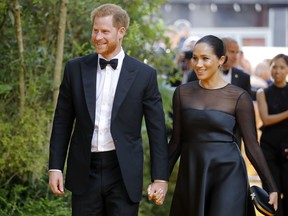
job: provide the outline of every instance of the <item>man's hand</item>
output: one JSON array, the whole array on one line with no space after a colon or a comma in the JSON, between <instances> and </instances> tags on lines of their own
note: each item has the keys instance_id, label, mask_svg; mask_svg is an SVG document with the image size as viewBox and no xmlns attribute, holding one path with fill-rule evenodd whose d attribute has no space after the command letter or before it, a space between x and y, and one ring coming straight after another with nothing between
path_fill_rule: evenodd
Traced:
<instances>
[{"instance_id":1,"label":"man's hand","mask_svg":"<svg viewBox=\"0 0 288 216\"><path fill-rule=\"evenodd\" d=\"M64 194L63 177L63 176L62 172L58 171L49 171L49 184L51 189L54 194Z\"/></svg>"},{"instance_id":2,"label":"man's hand","mask_svg":"<svg viewBox=\"0 0 288 216\"><path fill-rule=\"evenodd\" d=\"M147 190L148 192L148 199L151 200L153 199L156 205L162 205L165 199L166 194L168 189L168 182L161 180L156 180L151 184L150 184Z\"/></svg>"}]
</instances>

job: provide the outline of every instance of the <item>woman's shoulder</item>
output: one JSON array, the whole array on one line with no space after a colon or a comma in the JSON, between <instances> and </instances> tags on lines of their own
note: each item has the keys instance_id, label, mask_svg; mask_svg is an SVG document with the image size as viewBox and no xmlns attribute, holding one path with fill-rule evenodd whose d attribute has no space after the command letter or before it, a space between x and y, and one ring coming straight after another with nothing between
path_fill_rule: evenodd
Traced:
<instances>
[{"instance_id":1,"label":"woman's shoulder","mask_svg":"<svg viewBox=\"0 0 288 216\"><path fill-rule=\"evenodd\" d=\"M230 94L236 97L240 97L242 95L248 96L250 99L251 97L248 92L244 89L235 85L229 83L224 90L225 90Z\"/></svg>"},{"instance_id":2,"label":"woman's shoulder","mask_svg":"<svg viewBox=\"0 0 288 216\"><path fill-rule=\"evenodd\" d=\"M184 94L185 96L186 92L188 94L192 94L190 93L194 92L194 90L199 88L199 81L190 81L192 82L185 83L180 85L176 87L174 92L177 94L182 94L180 95Z\"/></svg>"}]
</instances>

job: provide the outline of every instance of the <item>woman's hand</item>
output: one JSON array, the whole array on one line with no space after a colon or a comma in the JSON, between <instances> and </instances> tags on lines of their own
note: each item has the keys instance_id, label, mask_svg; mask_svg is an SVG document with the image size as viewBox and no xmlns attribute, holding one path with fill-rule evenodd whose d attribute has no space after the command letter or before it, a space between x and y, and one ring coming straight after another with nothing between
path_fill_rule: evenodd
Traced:
<instances>
[{"instance_id":1,"label":"woman's hand","mask_svg":"<svg viewBox=\"0 0 288 216\"><path fill-rule=\"evenodd\" d=\"M278 207L278 193L277 192L273 192L269 194L269 203L268 201L269 204L274 206L274 210L277 211Z\"/></svg>"}]
</instances>

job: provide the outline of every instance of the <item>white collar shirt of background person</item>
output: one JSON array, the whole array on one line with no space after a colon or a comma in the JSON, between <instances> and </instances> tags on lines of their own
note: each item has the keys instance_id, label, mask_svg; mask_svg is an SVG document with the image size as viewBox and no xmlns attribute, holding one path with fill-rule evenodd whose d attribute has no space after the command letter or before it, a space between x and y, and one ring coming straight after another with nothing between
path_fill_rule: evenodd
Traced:
<instances>
[{"instance_id":1,"label":"white collar shirt of background person","mask_svg":"<svg viewBox=\"0 0 288 216\"><path fill-rule=\"evenodd\" d=\"M119 79L120 73L125 55L123 50L121 47L121 51L114 57L111 59L118 59L118 64L116 69L114 70L109 64L103 69L100 68L99 59L101 58L105 59L99 53L98 60L97 74L96 93L96 106L95 115L94 130L91 145L91 152L101 152L115 150L115 146L113 140L110 130L111 117L114 98L118 81Z\"/></svg>"},{"instance_id":2,"label":"white collar shirt of background person","mask_svg":"<svg viewBox=\"0 0 288 216\"><path fill-rule=\"evenodd\" d=\"M232 68L230 68L228 73L226 74L225 75L222 71L221 73L222 77L226 82L231 83L232 79Z\"/></svg>"}]
</instances>

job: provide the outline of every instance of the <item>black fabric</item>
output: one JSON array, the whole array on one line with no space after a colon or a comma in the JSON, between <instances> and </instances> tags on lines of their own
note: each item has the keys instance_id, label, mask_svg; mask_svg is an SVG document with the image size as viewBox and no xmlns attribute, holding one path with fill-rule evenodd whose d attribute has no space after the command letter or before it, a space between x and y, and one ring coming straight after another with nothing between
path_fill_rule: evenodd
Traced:
<instances>
[{"instance_id":1,"label":"black fabric","mask_svg":"<svg viewBox=\"0 0 288 216\"><path fill-rule=\"evenodd\" d=\"M223 70L223 74L227 75L229 72L229 70Z\"/></svg>"},{"instance_id":2,"label":"black fabric","mask_svg":"<svg viewBox=\"0 0 288 216\"><path fill-rule=\"evenodd\" d=\"M143 117L145 117L145 123L149 140L151 168L151 179L168 179L168 153L165 121L162 103L157 81L157 71L148 65L125 54L115 94L111 116L110 130L115 144L118 161L125 186L131 200L138 203L142 199L143 185L143 143L141 137ZM55 169L64 170L66 160L67 164L65 183L65 187L73 193L79 195L83 194L89 189L88 180L89 182L91 150L91 142L95 128L96 90L98 59L98 55L95 53L89 55L71 60L66 63L55 112L50 142L49 163L49 169Z\"/></svg>"},{"instance_id":3,"label":"black fabric","mask_svg":"<svg viewBox=\"0 0 288 216\"><path fill-rule=\"evenodd\" d=\"M118 63L118 59L113 59L109 61L107 61L104 59L100 58L99 64L100 62L100 68L103 69L104 69L109 63L111 67L115 70L117 67Z\"/></svg>"},{"instance_id":4,"label":"black fabric","mask_svg":"<svg viewBox=\"0 0 288 216\"><path fill-rule=\"evenodd\" d=\"M278 209L275 216L287 216L288 214L288 160L285 156L285 148L288 148L288 118L282 121L275 124L269 125L261 128L262 132L260 139L260 145L262 149L273 177L280 192L278 199ZM272 85L265 89L264 88L265 97L267 104L269 114L277 114L288 110L288 85L282 88L279 88L274 85ZM262 187L267 190L265 182ZM282 192L282 198L280 197Z\"/></svg>"},{"instance_id":5,"label":"black fabric","mask_svg":"<svg viewBox=\"0 0 288 216\"><path fill-rule=\"evenodd\" d=\"M248 208L249 190L249 186L245 162L237 145L233 139L235 127L239 127L244 141L246 154L260 176L261 179L269 185L269 191L276 191L276 187L273 181L264 157L257 141L257 134L255 124L254 108L251 98L247 92L236 86L229 84L222 88L216 89L205 89L200 86L198 81L195 81L179 86L174 93L173 102L173 133L169 145L169 166L171 172L177 160L180 156L180 161L177 180L170 215L217 216L247 216L253 215L253 208Z\"/></svg>"},{"instance_id":6,"label":"black fabric","mask_svg":"<svg viewBox=\"0 0 288 216\"><path fill-rule=\"evenodd\" d=\"M91 153L91 166L89 178L89 190L85 193L81 195L73 194L72 192L72 216L120 216L124 215L131 216L137 216L138 214L139 203L135 203L131 201L129 197L123 181L117 157L116 151L111 151L107 152Z\"/></svg>"}]
</instances>

